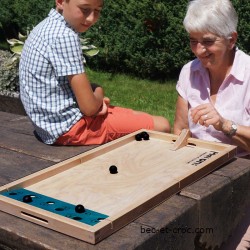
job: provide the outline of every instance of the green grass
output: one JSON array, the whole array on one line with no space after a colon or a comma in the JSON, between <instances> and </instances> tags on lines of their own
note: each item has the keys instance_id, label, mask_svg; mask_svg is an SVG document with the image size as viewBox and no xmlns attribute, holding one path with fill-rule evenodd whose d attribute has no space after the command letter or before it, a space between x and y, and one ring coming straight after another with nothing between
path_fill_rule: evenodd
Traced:
<instances>
[{"instance_id":1,"label":"green grass","mask_svg":"<svg viewBox=\"0 0 250 250\"><path fill-rule=\"evenodd\" d=\"M170 121L171 125L173 125L175 110L175 105L177 97L177 93L175 88L176 82L175 80L162 83L154 81L144 80L138 79L124 75L114 75L110 73L106 73L96 72L87 68L87 73L90 81L101 85L105 91L105 95L110 98L112 105L125 107L146 112L153 115L157 115L166 117Z\"/></svg>"}]
</instances>

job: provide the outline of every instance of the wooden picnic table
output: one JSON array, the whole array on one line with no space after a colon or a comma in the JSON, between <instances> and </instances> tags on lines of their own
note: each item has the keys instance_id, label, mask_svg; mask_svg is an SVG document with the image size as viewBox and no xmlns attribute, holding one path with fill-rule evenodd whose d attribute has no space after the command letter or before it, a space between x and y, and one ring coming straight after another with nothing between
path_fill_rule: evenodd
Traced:
<instances>
[{"instance_id":1,"label":"wooden picnic table","mask_svg":"<svg viewBox=\"0 0 250 250\"><path fill-rule=\"evenodd\" d=\"M250 200L250 160L235 158L230 162L173 196L123 228L113 234L96 245L92 245L82 241L5 213L0 211L0 249L107 249L195 249L195 247L204 247L200 249L214 249L226 241L243 216ZM50 146L38 141L34 135L33 127L27 116L0 111L0 186L1 186L45 168L71 157L91 149L96 146Z\"/></svg>"}]
</instances>

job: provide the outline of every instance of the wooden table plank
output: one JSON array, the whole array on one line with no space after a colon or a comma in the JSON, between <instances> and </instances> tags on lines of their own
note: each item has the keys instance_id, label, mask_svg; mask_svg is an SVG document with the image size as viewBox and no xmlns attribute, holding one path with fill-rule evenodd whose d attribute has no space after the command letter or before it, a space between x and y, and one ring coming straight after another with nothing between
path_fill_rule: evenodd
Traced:
<instances>
[{"instance_id":1,"label":"wooden table plank","mask_svg":"<svg viewBox=\"0 0 250 250\"><path fill-rule=\"evenodd\" d=\"M0 94L0 109L1 111L13 113L22 115L26 115L26 113L19 97L12 97Z\"/></svg>"},{"instance_id":2,"label":"wooden table plank","mask_svg":"<svg viewBox=\"0 0 250 250\"><path fill-rule=\"evenodd\" d=\"M31 156L13 151L2 148L0 148L0 186L16 180L45 168L50 166L54 164L54 162L41 159Z\"/></svg>"},{"instance_id":3,"label":"wooden table plank","mask_svg":"<svg viewBox=\"0 0 250 250\"><path fill-rule=\"evenodd\" d=\"M96 146L53 146L47 145L37 140L33 133L34 130L31 123L26 116L22 116L3 112L0 112L0 117L1 121L0 128L0 148L3 148L18 152L32 156L42 159L54 162L58 162L94 148Z\"/></svg>"},{"instance_id":4,"label":"wooden table plank","mask_svg":"<svg viewBox=\"0 0 250 250\"><path fill-rule=\"evenodd\" d=\"M17 134L17 132L27 134L34 135L34 130L33 126L31 122L27 116L18 115L4 112L0 112L0 122L1 120L0 127L2 129L9 129L15 131Z\"/></svg>"}]
</instances>

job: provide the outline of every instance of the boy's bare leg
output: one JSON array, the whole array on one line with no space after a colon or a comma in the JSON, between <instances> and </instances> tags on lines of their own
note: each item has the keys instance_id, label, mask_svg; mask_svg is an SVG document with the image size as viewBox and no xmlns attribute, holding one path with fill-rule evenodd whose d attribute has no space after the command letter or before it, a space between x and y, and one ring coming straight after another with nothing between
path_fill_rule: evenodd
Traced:
<instances>
[{"instance_id":1,"label":"boy's bare leg","mask_svg":"<svg viewBox=\"0 0 250 250\"><path fill-rule=\"evenodd\" d=\"M165 132L167 133L171 132L171 127L169 122L166 118L159 116L152 116L154 123L154 130L161 132ZM138 111L132 111L136 114L141 114L146 112Z\"/></svg>"},{"instance_id":2,"label":"boy's bare leg","mask_svg":"<svg viewBox=\"0 0 250 250\"><path fill-rule=\"evenodd\" d=\"M159 116L153 116L154 124L154 129L157 131L164 132L168 133L171 132L171 127L169 122L166 118Z\"/></svg>"}]
</instances>

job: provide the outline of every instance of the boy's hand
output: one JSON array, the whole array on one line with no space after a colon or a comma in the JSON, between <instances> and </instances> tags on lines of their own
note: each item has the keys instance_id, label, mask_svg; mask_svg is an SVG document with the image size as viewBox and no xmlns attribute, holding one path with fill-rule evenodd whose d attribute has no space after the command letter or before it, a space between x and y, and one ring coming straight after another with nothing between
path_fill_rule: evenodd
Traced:
<instances>
[{"instance_id":1,"label":"boy's hand","mask_svg":"<svg viewBox=\"0 0 250 250\"><path fill-rule=\"evenodd\" d=\"M108 107L110 104L110 99L108 97L104 97L103 100L103 101Z\"/></svg>"},{"instance_id":2,"label":"boy's hand","mask_svg":"<svg viewBox=\"0 0 250 250\"><path fill-rule=\"evenodd\" d=\"M110 99L108 97L104 97L103 100L103 104L100 109L98 113L97 112L96 116L105 115L107 113L109 104L110 104Z\"/></svg>"}]
</instances>

